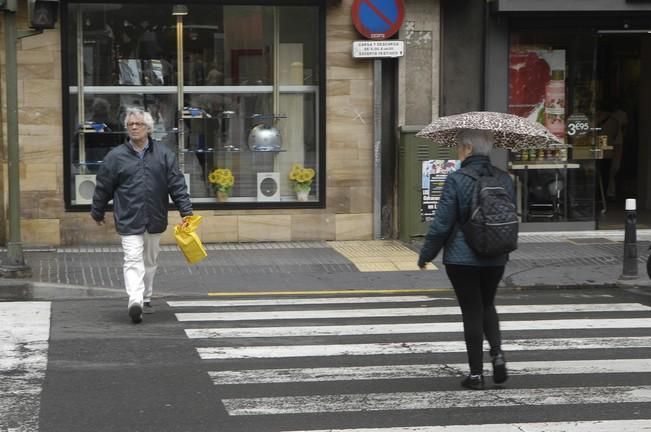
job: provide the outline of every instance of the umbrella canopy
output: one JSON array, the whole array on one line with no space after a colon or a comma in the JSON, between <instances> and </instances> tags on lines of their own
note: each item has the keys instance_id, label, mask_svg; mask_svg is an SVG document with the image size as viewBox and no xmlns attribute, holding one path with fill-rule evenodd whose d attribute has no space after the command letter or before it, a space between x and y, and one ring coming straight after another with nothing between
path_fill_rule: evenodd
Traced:
<instances>
[{"instance_id":1,"label":"umbrella canopy","mask_svg":"<svg viewBox=\"0 0 651 432\"><path fill-rule=\"evenodd\" d=\"M562 141L541 124L515 115L497 112L469 112L439 118L417 133L418 137L426 138L445 146L457 146L456 136L459 131L468 129L493 131L495 139L495 147L516 150L534 148L534 149L559 147L564 145Z\"/></svg>"}]
</instances>

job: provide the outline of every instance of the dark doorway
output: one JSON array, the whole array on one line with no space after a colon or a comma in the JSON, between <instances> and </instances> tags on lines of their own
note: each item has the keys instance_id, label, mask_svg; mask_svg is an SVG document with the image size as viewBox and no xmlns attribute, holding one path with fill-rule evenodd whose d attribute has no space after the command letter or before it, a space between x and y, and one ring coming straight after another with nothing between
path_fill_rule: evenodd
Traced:
<instances>
[{"instance_id":1,"label":"dark doorway","mask_svg":"<svg viewBox=\"0 0 651 432\"><path fill-rule=\"evenodd\" d=\"M638 217L638 226L645 228L651 227L651 204L647 196L647 190L651 189L646 173L648 168L649 143L645 138L647 126L639 122L644 119L640 114L648 110L644 105L649 103L649 69L645 69L646 45L651 36L647 33L611 33L603 32L598 37L595 87L597 106L596 126L602 129L598 133L604 145L603 159L599 160L601 186L597 188L597 212L599 216L598 227L602 229L622 229L625 221L624 205L627 198L637 199Z\"/></svg>"}]
</instances>

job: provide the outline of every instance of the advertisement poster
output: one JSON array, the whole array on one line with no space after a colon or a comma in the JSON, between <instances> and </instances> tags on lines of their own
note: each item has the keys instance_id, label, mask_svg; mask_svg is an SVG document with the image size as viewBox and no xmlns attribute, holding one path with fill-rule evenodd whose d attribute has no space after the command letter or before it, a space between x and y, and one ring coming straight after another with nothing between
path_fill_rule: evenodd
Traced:
<instances>
[{"instance_id":1,"label":"advertisement poster","mask_svg":"<svg viewBox=\"0 0 651 432\"><path fill-rule=\"evenodd\" d=\"M544 125L555 135L564 141L565 135L565 108L566 104L565 85L566 72L565 59L566 55L565 50L556 50L538 49L531 47L514 46L509 55L509 113L528 118Z\"/></svg>"},{"instance_id":2,"label":"advertisement poster","mask_svg":"<svg viewBox=\"0 0 651 432\"><path fill-rule=\"evenodd\" d=\"M424 222L432 220L437 209L445 181L448 175L460 168L461 161L457 160L431 160L422 162L422 188L421 211L421 221Z\"/></svg>"}]
</instances>

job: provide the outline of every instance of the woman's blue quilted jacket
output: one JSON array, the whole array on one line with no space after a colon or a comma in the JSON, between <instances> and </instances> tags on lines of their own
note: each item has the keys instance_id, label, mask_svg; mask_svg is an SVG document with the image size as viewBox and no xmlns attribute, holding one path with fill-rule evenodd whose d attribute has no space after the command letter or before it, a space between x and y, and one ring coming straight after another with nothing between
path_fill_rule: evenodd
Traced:
<instances>
[{"instance_id":1,"label":"woman's blue quilted jacket","mask_svg":"<svg viewBox=\"0 0 651 432\"><path fill-rule=\"evenodd\" d=\"M450 264L476 266L504 266L508 260L508 254L489 258L478 256L466 243L463 232L457 222L467 220L470 209L475 180L469 176L456 171L447 177L437 209L419 256L418 264L422 265L433 260L444 247L443 264ZM465 159L460 166L464 167L469 166L479 173L485 173L490 163L488 156L472 155ZM513 198L515 203L515 191L513 181L506 172L499 170L494 170L496 175Z\"/></svg>"}]
</instances>

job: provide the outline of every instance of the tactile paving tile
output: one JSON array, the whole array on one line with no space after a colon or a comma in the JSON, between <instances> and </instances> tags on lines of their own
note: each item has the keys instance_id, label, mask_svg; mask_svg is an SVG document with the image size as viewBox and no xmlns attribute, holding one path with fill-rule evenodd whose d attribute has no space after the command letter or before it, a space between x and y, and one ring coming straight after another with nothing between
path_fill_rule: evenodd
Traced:
<instances>
[{"instance_id":1,"label":"tactile paving tile","mask_svg":"<svg viewBox=\"0 0 651 432\"><path fill-rule=\"evenodd\" d=\"M353 263L361 272L411 271L418 270L417 264L418 254L413 251L399 242L390 240L374 240L372 241L337 241L327 242L330 246ZM436 266L432 264L428 264L427 270L437 270Z\"/></svg>"}]
</instances>

